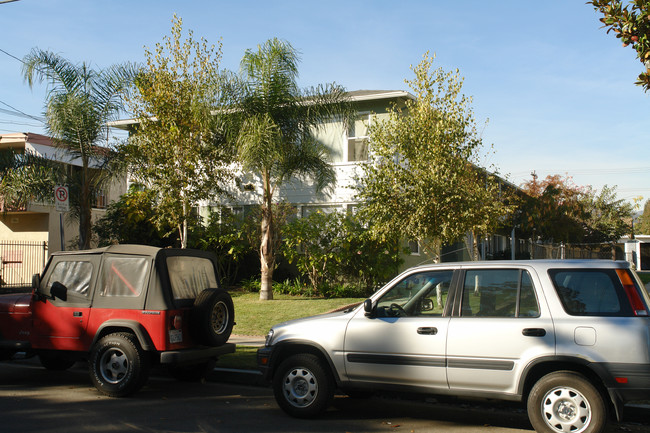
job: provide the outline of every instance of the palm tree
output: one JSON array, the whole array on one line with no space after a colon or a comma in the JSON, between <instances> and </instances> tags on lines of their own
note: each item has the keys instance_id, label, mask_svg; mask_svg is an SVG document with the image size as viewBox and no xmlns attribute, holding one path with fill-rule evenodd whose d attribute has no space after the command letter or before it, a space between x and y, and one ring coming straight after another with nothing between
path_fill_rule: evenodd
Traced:
<instances>
[{"instance_id":1,"label":"palm tree","mask_svg":"<svg viewBox=\"0 0 650 433\"><path fill-rule=\"evenodd\" d=\"M240 80L231 89L234 97L232 114L237 121L236 143L239 158L244 169L256 174L262 181L260 260L261 264L261 281L260 300L272 299L272 277L275 264L275 251L274 240L277 236L273 208L274 196L279 186L297 176L307 176L313 178L316 190L320 192L335 183L335 173L328 161L326 149L314 136L327 120L343 119L346 124L352 117L353 111L345 90L334 83L301 90L297 85L299 57L297 52L288 42L275 39L270 39L255 50L247 50L241 62Z\"/></svg>"},{"instance_id":2,"label":"palm tree","mask_svg":"<svg viewBox=\"0 0 650 433\"><path fill-rule=\"evenodd\" d=\"M42 82L47 80L48 90L45 113L46 119L46 131L56 143L81 162L81 168L77 170L68 170L61 174L69 185L72 211L72 216L79 220L79 249L86 249L90 247L91 235L91 212L94 195L110 178L109 163L114 155L108 148L108 121L117 119L122 106L122 95L129 88L137 69L134 64L115 65L103 70L93 70L86 63L74 64L54 53L34 48L23 60L23 75L29 86L33 87L35 81Z\"/></svg>"}]
</instances>

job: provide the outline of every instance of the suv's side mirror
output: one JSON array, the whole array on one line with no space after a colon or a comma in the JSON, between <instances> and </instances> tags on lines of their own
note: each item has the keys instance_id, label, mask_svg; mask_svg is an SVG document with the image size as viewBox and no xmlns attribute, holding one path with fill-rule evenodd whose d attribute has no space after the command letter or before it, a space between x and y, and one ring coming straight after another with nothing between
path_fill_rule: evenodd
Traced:
<instances>
[{"instance_id":1,"label":"suv's side mirror","mask_svg":"<svg viewBox=\"0 0 650 433\"><path fill-rule=\"evenodd\" d=\"M434 310L434 305L433 300L429 299L430 298L426 298L422 300L421 307L421 311L430 311Z\"/></svg>"},{"instance_id":2,"label":"suv's side mirror","mask_svg":"<svg viewBox=\"0 0 650 433\"><path fill-rule=\"evenodd\" d=\"M67 287L61 283L57 281L55 281L52 285L50 291L53 300L54 299L58 298L63 301L67 301Z\"/></svg>"},{"instance_id":3,"label":"suv's side mirror","mask_svg":"<svg viewBox=\"0 0 650 433\"><path fill-rule=\"evenodd\" d=\"M364 302L364 306L365 316L370 317L373 315L373 309L372 300L370 299L366 299Z\"/></svg>"},{"instance_id":4,"label":"suv's side mirror","mask_svg":"<svg viewBox=\"0 0 650 433\"><path fill-rule=\"evenodd\" d=\"M40 286L41 281L40 276L40 274L36 273L37 274L33 274L32 279L32 286L31 284L32 289L38 290L38 289Z\"/></svg>"}]
</instances>

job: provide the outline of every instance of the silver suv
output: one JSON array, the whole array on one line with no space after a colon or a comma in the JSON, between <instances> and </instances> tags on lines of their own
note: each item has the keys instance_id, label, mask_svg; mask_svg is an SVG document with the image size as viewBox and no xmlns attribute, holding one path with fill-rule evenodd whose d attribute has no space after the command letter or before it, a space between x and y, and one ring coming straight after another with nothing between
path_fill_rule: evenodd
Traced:
<instances>
[{"instance_id":1,"label":"silver suv","mask_svg":"<svg viewBox=\"0 0 650 433\"><path fill-rule=\"evenodd\" d=\"M405 271L359 306L340 312L277 324L269 332L265 346L258 351L258 365L272 385L277 403L288 414L299 417L314 417L327 408L336 388L350 394L374 390L403 391L525 401L530 421L537 432L601 432L611 411L620 421L625 401L650 399L650 297L627 262L599 261L504 261L455 263L417 267Z\"/></svg>"}]
</instances>

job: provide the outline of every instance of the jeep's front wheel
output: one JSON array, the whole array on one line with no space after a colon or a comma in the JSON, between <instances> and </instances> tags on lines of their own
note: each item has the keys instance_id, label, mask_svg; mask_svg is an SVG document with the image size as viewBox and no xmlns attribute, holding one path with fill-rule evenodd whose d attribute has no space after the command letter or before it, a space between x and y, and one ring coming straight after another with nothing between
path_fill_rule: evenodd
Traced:
<instances>
[{"instance_id":1,"label":"jeep's front wheel","mask_svg":"<svg viewBox=\"0 0 650 433\"><path fill-rule=\"evenodd\" d=\"M104 336L92 349L89 363L91 379L96 388L103 393L112 397L124 397L132 394L141 388L148 379L150 365L148 353L142 349L137 339L134 335L126 333L115 333Z\"/></svg>"},{"instance_id":2,"label":"jeep's front wheel","mask_svg":"<svg viewBox=\"0 0 650 433\"><path fill-rule=\"evenodd\" d=\"M607 420L607 410L605 402L601 393L583 376L573 372L563 371L548 374L540 379L533 387L529 395L527 403L527 410L530 421L536 432L555 433L571 432L576 433L598 433L604 430Z\"/></svg>"},{"instance_id":3,"label":"jeep's front wheel","mask_svg":"<svg viewBox=\"0 0 650 433\"><path fill-rule=\"evenodd\" d=\"M227 342L232 332L234 324L234 305L230 294L226 291L222 289L204 289L197 297L194 304L194 309L192 312L191 323L193 334L200 343L211 346L222 346Z\"/></svg>"},{"instance_id":4,"label":"jeep's front wheel","mask_svg":"<svg viewBox=\"0 0 650 433\"><path fill-rule=\"evenodd\" d=\"M333 395L334 384L329 373L316 356L309 354L297 354L291 356L282 362L275 373L273 381L274 396L279 406L290 415L301 418L315 417L327 408Z\"/></svg>"}]
</instances>

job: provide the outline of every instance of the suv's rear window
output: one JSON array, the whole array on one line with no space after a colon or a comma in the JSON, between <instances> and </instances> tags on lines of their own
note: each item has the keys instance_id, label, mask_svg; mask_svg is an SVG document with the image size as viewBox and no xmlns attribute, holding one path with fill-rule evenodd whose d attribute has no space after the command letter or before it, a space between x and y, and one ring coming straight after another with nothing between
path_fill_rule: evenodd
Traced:
<instances>
[{"instance_id":1,"label":"suv's rear window","mask_svg":"<svg viewBox=\"0 0 650 433\"><path fill-rule=\"evenodd\" d=\"M209 288L217 288L217 280L214 267L212 261L206 258L189 256L173 256L167 257L166 261L174 299L194 299L203 290Z\"/></svg>"},{"instance_id":2,"label":"suv's rear window","mask_svg":"<svg viewBox=\"0 0 650 433\"><path fill-rule=\"evenodd\" d=\"M633 316L629 301L615 269L556 269L548 271L565 310L569 315L584 316Z\"/></svg>"}]
</instances>

